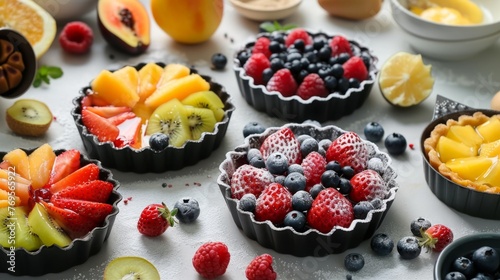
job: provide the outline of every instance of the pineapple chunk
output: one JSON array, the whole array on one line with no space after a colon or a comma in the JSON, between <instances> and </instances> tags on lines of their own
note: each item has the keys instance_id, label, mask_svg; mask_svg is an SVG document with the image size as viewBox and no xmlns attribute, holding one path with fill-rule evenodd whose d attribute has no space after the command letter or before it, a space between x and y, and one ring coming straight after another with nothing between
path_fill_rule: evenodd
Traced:
<instances>
[{"instance_id":1,"label":"pineapple chunk","mask_svg":"<svg viewBox=\"0 0 500 280\"><path fill-rule=\"evenodd\" d=\"M495 166L491 168L480 177L477 181L479 183L488 185L492 187L500 187L500 164L496 164Z\"/></svg>"},{"instance_id":2,"label":"pineapple chunk","mask_svg":"<svg viewBox=\"0 0 500 280\"><path fill-rule=\"evenodd\" d=\"M439 154L441 161L445 163L455 158L463 158L476 156L474 149L460 142L451 139L445 136L441 136L438 141L436 149Z\"/></svg>"},{"instance_id":3,"label":"pineapple chunk","mask_svg":"<svg viewBox=\"0 0 500 280\"><path fill-rule=\"evenodd\" d=\"M488 157L492 157L499 156L500 154L500 140L498 140L493 142L487 143L483 143L485 144L481 145L479 153L480 156Z\"/></svg>"},{"instance_id":4,"label":"pineapple chunk","mask_svg":"<svg viewBox=\"0 0 500 280\"><path fill-rule=\"evenodd\" d=\"M480 136L481 135L484 140L484 142L493 142L497 140L500 140L500 120L497 118L489 118L491 119L475 128L476 129Z\"/></svg>"},{"instance_id":5,"label":"pineapple chunk","mask_svg":"<svg viewBox=\"0 0 500 280\"><path fill-rule=\"evenodd\" d=\"M451 139L462 143L466 145L475 149L476 155L480 146L483 142L482 137L477 134L477 133L471 125L467 125L463 126L459 125L455 125L450 127L446 136Z\"/></svg>"},{"instance_id":6,"label":"pineapple chunk","mask_svg":"<svg viewBox=\"0 0 500 280\"><path fill-rule=\"evenodd\" d=\"M494 164L498 161L498 158L476 157L469 157L467 158L459 158L448 161L445 165L451 170L459 175L461 178L473 181L475 181Z\"/></svg>"}]
</instances>

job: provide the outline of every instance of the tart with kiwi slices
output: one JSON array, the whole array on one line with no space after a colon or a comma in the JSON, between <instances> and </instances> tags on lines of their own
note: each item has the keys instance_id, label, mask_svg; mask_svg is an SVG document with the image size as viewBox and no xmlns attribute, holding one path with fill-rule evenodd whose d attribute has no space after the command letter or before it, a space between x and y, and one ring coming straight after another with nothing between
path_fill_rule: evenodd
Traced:
<instances>
[{"instance_id":1,"label":"tart with kiwi slices","mask_svg":"<svg viewBox=\"0 0 500 280\"><path fill-rule=\"evenodd\" d=\"M48 130L53 119L53 116L48 106L44 103L40 101L32 99L19 99L6 110L6 121L10 129L15 133L19 135L36 137L45 134L47 130Z\"/></svg>"}]
</instances>

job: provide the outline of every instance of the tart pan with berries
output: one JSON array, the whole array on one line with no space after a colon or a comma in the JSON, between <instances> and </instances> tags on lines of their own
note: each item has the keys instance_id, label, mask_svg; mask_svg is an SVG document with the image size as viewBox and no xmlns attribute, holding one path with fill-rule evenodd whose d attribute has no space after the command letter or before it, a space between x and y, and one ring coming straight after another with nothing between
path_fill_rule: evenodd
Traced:
<instances>
[{"instance_id":1,"label":"tart pan with berries","mask_svg":"<svg viewBox=\"0 0 500 280\"><path fill-rule=\"evenodd\" d=\"M322 122L339 119L350 114L363 105L373 87L378 71L376 64L378 60L369 49L352 40L348 40L344 35L330 35L322 32L312 33L300 28L289 31L278 31L271 33L261 33L255 40L248 43L236 52L234 59L234 70L241 93L247 102L258 111L266 112L270 116L293 122L300 122L310 119Z\"/></svg>"},{"instance_id":2,"label":"tart pan with berries","mask_svg":"<svg viewBox=\"0 0 500 280\"><path fill-rule=\"evenodd\" d=\"M50 145L44 144L34 149L17 149L7 152L0 152L0 216L3 228L0 233L0 242L2 246L0 257L1 265L1 272L13 275L41 276L50 273L57 273L83 263L101 250L103 244L108 238L119 210L117 205L123 197L117 192L119 184L113 177L111 171L102 167L99 161L86 158L77 150L53 150Z\"/></svg>"},{"instance_id":3,"label":"tart pan with berries","mask_svg":"<svg viewBox=\"0 0 500 280\"><path fill-rule=\"evenodd\" d=\"M210 155L220 144L225 135L234 107L227 92L223 86L215 82L208 76L198 74L196 70L181 64L169 64L148 62L132 66L126 66L112 71L104 70L87 86L81 89L79 95L73 101L72 115L84 145L90 157L99 159L104 166L137 173L162 172L169 170L177 170L196 163Z\"/></svg>"},{"instance_id":4,"label":"tart pan with berries","mask_svg":"<svg viewBox=\"0 0 500 280\"><path fill-rule=\"evenodd\" d=\"M372 143L361 139L356 133L345 131L333 125L320 127L309 124L288 124L281 127L272 127L260 134L253 134L245 138L244 144L227 153L226 158L219 167L221 173L218 177L217 181L228 208L237 227L241 229L246 236L257 241L262 246L273 249L278 252L298 256L322 256L341 253L350 248L356 247L365 239L370 238L383 221L394 200L399 187L395 179L397 175L391 165L391 158ZM308 149L306 142L317 142L316 148Z\"/></svg>"}]
</instances>

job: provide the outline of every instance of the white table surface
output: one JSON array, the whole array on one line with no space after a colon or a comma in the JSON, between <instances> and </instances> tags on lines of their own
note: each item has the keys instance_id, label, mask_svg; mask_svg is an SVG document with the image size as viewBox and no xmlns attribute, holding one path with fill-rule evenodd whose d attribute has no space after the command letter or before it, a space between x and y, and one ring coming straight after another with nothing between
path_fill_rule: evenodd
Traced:
<instances>
[{"instance_id":1,"label":"white table surface","mask_svg":"<svg viewBox=\"0 0 500 280\"><path fill-rule=\"evenodd\" d=\"M64 76L41 88L32 88L22 97L37 99L46 102L57 119L44 137L35 139L22 138L13 134L4 121L0 122L0 150L10 150L18 147L32 148L48 141L54 148L74 148L85 151L70 113L73 98L102 68L111 68L146 61L183 62L196 66L202 74L210 75L228 89L236 108L221 146L208 158L191 167L159 174L138 174L113 171L114 176L121 184L119 190L123 197L133 199L126 205L122 202L111 233L100 252L83 264L58 274L47 274L39 279L100 279L105 266L112 258L128 255L144 256L157 266L163 279L200 279L191 264L191 259L196 249L203 243L209 241L222 241L228 245L232 258L226 273L219 279L244 279L244 269L257 254L270 253L275 259L274 267L281 279L344 279L348 273L343 266L344 255L353 251L364 254L366 264L362 270L352 274L354 279L432 279L432 269L438 254L424 252L416 259L409 261L401 260L396 250L388 257L377 257L371 252L368 241L344 253L320 258L307 257L301 258L279 254L246 237L234 224L217 185L218 167L225 157L225 153L243 142L242 128L248 121L257 121L267 126L282 126L285 122L256 111L246 103L240 94L232 68L232 57L236 49L258 33L258 23L242 18L226 0L222 25L207 43L191 46L176 43L160 30L151 16L152 42L147 52L139 57L130 57L119 53L107 45L98 31L95 10L81 19L91 25L95 33L95 40L90 54L78 57L64 54L56 40L38 64L63 66ZM352 114L334 122L327 122L361 134L367 121L377 121L384 126L386 133L401 132L416 148L393 158L393 166L397 170L400 187L393 205L378 231L389 234L396 241L411 233L409 227L411 220L423 215L434 223L443 223L453 229L456 238L476 232L500 231L500 222L471 217L448 208L433 195L427 186L424 178L419 144L420 134L432 115L435 100L437 93L475 108L488 108L490 99L500 88L500 73L496 59L500 54L500 41L494 46L474 58L458 62L444 62L424 58L425 62L433 65L433 74L436 79L433 94L419 106L407 109L398 109L385 102L376 85L363 106ZM329 17L314 0L305 0L297 13L284 21L314 30L343 34L370 47L379 59L378 66L398 51L414 52L402 38L402 34L390 15L389 1L385 1L382 11L374 18L363 21L348 21ZM136 230L136 223L142 209L148 204L162 201L171 206L183 196L191 196L199 201L202 213L193 225L176 225L158 238L145 238ZM215 52L223 52L230 60L224 72L214 72L209 67L209 58ZM0 112L4 112L15 100L1 99ZM15 277L0 274L1 279L31 279L31 277ZM172 188L162 188L164 182L172 184ZM143 0L148 10L150 1ZM202 186L194 186L197 181ZM386 151L381 143L381 150Z\"/></svg>"}]
</instances>

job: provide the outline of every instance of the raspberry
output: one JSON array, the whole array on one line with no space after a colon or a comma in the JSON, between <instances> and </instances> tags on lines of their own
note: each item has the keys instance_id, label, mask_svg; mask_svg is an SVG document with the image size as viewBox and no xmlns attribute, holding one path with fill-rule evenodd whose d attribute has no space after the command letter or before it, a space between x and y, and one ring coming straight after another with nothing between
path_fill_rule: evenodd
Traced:
<instances>
[{"instance_id":1,"label":"raspberry","mask_svg":"<svg viewBox=\"0 0 500 280\"><path fill-rule=\"evenodd\" d=\"M248 280L274 280L278 277L272 266L273 258L270 254L263 254L254 258L247 267L245 271L245 274Z\"/></svg>"},{"instance_id":2,"label":"raspberry","mask_svg":"<svg viewBox=\"0 0 500 280\"><path fill-rule=\"evenodd\" d=\"M349 42L345 37L341 36L335 36L330 42L329 44L332 50L332 56L337 56L343 53L346 53L350 55L348 56L353 56L352 50Z\"/></svg>"},{"instance_id":3,"label":"raspberry","mask_svg":"<svg viewBox=\"0 0 500 280\"><path fill-rule=\"evenodd\" d=\"M315 73L312 73L307 75L299 86L297 90L297 95L299 95L302 99L306 100L314 96L322 97L326 97L329 93L325 86L324 82L319 75Z\"/></svg>"},{"instance_id":4,"label":"raspberry","mask_svg":"<svg viewBox=\"0 0 500 280\"><path fill-rule=\"evenodd\" d=\"M254 79L254 84L256 85L264 84L262 74L265 69L270 67L270 63L267 57L262 53L253 53L247 61L244 66L244 70L246 71L246 74Z\"/></svg>"},{"instance_id":5,"label":"raspberry","mask_svg":"<svg viewBox=\"0 0 500 280\"><path fill-rule=\"evenodd\" d=\"M291 31L288 35L285 40L285 44L287 48L288 47L293 44L296 40L300 39L304 41L305 45L310 45L314 42L312 38L304 29L300 28L296 28Z\"/></svg>"},{"instance_id":6,"label":"raspberry","mask_svg":"<svg viewBox=\"0 0 500 280\"><path fill-rule=\"evenodd\" d=\"M277 91L281 93L284 97L288 97L294 95L295 95L297 88L297 84L290 70L286 68L284 68L277 71L272 77L269 81L266 87L268 91Z\"/></svg>"},{"instance_id":7,"label":"raspberry","mask_svg":"<svg viewBox=\"0 0 500 280\"><path fill-rule=\"evenodd\" d=\"M343 64L344 73L344 77L347 79L351 79L352 78L356 79L361 82L362 81L366 80L368 76L368 72L362 58L355 56L353 56Z\"/></svg>"},{"instance_id":8,"label":"raspberry","mask_svg":"<svg viewBox=\"0 0 500 280\"><path fill-rule=\"evenodd\" d=\"M255 43L254 47L253 45L252 53L262 53L268 58L270 57L272 53L271 52L269 49L270 41L270 39L266 37L259 37Z\"/></svg>"},{"instance_id":9,"label":"raspberry","mask_svg":"<svg viewBox=\"0 0 500 280\"><path fill-rule=\"evenodd\" d=\"M59 42L63 50L69 53L76 54L83 54L88 52L93 42L93 31L86 23L78 21L66 23L59 36Z\"/></svg>"},{"instance_id":10,"label":"raspberry","mask_svg":"<svg viewBox=\"0 0 500 280\"><path fill-rule=\"evenodd\" d=\"M224 274L228 266L230 259L230 254L227 247L224 243L220 242L207 242L200 246L193 256L192 262L195 269L199 274L205 278L212 279L220 276Z\"/></svg>"}]
</instances>

